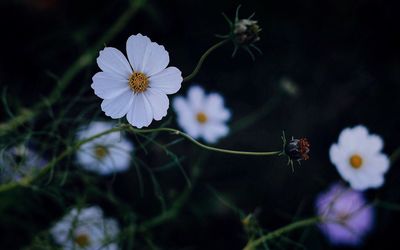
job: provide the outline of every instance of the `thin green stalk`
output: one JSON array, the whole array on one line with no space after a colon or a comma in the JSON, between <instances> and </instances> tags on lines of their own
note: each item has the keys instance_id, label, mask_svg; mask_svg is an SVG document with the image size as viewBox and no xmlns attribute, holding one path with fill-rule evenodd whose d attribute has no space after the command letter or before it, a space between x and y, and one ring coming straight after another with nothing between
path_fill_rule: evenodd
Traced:
<instances>
[{"instance_id":1,"label":"thin green stalk","mask_svg":"<svg viewBox=\"0 0 400 250\"><path fill-rule=\"evenodd\" d=\"M259 152L245 151L231 150L218 148L206 145L199 142L187 134L183 132L176 129L171 128L167 128L145 129L137 129L132 127L128 125L128 131L130 131L134 133L148 133L165 131L166 132L170 132L173 134L183 137L201 148L211 151L222 153L238 155L259 156L269 156L278 155L282 152L280 151L275 151Z\"/></svg>"},{"instance_id":2,"label":"thin green stalk","mask_svg":"<svg viewBox=\"0 0 400 250\"><path fill-rule=\"evenodd\" d=\"M94 46L86 50L70 67L58 81L57 85L48 97L34 105L32 109L23 109L20 114L12 118L8 121L0 125L0 135L3 135L34 119L45 108L52 105L58 101L62 93L72 81L82 70L93 62L99 50L107 43L113 39L126 25L129 21L144 4L147 0L141 0L137 1L133 1L127 9L95 44Z\"/></svg>"},{"instance_id":3,"label":"thin green stalk","mask_svg":"<svg viewBox=\"0 0 400 250\"><path fill-rule=\"evenodd\" d=\"M223 45L229 41L228 39L224 40L223 40L217 43L208 49L200 58L197 64L197 65L191 74L183 78L183 82L185 82L189 81L195 77L197 75L201 68L203 63L205 60L211 53L212 52Z\"/></svg>"},{"instance_id":4,"label":"thin green stalk","mask_svg":"<svg viewBox=\"0 0 400 250\"><path fill-rule=\"evenodd\" d=\"M290 224L271 232L258 238L254 240L250 240L244 248L244 250L253 250L263 243L275 238L279 237L282 235L297 229L314 225L322 220L318 217L313 217L307 219L301 220Z\"/></svg>"}]
</instances>

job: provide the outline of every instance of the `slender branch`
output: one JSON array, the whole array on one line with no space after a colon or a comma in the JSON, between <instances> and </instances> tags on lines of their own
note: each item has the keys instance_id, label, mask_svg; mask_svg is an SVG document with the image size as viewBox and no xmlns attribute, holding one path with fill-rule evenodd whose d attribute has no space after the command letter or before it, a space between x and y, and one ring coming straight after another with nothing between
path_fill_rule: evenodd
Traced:
<instances>
[{"instance_id":1,"label":"slender branch","mask_svg":"<svg viewBox=\"0 0 400 250\"><path fill-rule=\"evenodd\" d=\"M318 217L313 217L311 218L310 218L298 221L285 226L269 233L260 237L260 238L254 240L250 240L244 248L244 250L251 250L255 249L260 245L265 242L274 238L280 237L282 235L289 232L297 229L314 225L322 220Z\"/></svg>"},{"instance_id":2,"label":"slender branch","mask_svg":"<svg viewBox=\"0 0 400 250\"><path fill-rule=\"evenodd\" d=\"M273 151L261 152L243 151L233 150L218 148L206 145L199 142L193 138L189 135L183 132L176 129L170 128L166 128L144 129L137 129L132 127L128 125L123 125L124 127L128 126L127 130L132 132L135 133L149 133L165 131L166 132L170 132L173 134L181 136L188 140L194 144L204 149L211 151L222 153L239 155L260 156L269 156L278 155L282 152L280 151Z\"/></svg>"},{"instance_id":3,"label":"slender branch","mask_svg":"<svg viewBox=\"0 0 400 250\"><path fill-rule=\"evenodd\" d=\"M217 43L208 49L200 58L197 64L197 65L191 74L185 77L184 76L183 82L185 82L189 81L195 77L197 75L201 68L203 63L205 60L211 53L212 52L223 45L229 41L228 39L224 40L223 40Z\"/></svg>"},{"instance_id":4,"label":"slender branch","mask_svg":"<svg viewBox=\"0 0 400 250\"><path fill-rule=\"evenodd\" d=\"M58 84L50 94L48 97L34 105L32 109L23 109L20 114L12 118L7 122L0 124L0 135L3 135L12 130L34 119L43 109L56 103L64 90L83 69L92 63L98 52L103 46L111 40L125 27L128 22L144 4L147 0L140 0L138 1L133 1L127 9L115 22L101 38L96 42L94 46L86 50L67 70L62 77L58 80Z\"/></svg>"}]
</instances>

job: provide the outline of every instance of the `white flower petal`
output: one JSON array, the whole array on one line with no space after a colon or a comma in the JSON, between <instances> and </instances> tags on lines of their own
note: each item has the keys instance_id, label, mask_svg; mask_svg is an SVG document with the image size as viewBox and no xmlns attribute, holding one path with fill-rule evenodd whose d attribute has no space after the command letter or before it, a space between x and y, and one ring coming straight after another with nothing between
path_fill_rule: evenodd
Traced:
<instances>
[{"instance_id":1,"label":"white flower petal","mask_svg":"<svg viewBox=\"0 0 400 250\"><path fill-rule=\"evenodd\" d=\"M229 130L229 128L223 123L206 123L203 128L203 136L206 142L211 143L216 143L220 138L225 136L228 134Z\"/></svg>"},{"instance_id":2,"label":"white flower petal","mask_svg":"<svg viewBox=\"0 0 400 250\"><path fill-rule=\"evenodd\" d=\"M167 115L167 111L169 107L169 100L167 96L162 92L156 89L150 88L143 94L145 94L151 106L153 113L153 118L158 121L162 119L163 117Z\"/></svg>"},{"instance_id":3,"label":"white flower petal","mask_svg":"<svg viewBox=\"0 0 400 250\"><path fill-rule=\"evenodd\" d=\"M93 82L91 86L97 96L104 99L110 99L116 97L120 95L124 92L129 90L129 87L128 80L117 78L115 74L104 72L98 72L92 78Z\"/></svg>"},{"instance_id":4,"label":"white flower petal","mask_svg":"<svg viewBox=\"0 0 400 250\"><path fill-rule=\"evenodd\" d=\"M151 52L146 56L148 56L145 61L146 63L143 67L143 73L144 73L149 76L159 73L165 69L168 66L169 62L169 55L167 51L165 50L164 46L158 45L157 43L153 42L152 42L150 46L150 48Z\"/></svg>"},{"instance_id":5,"label":"white flower petal","mask_svg":"<svg viewBox=\"0 0 400 250\"><path fill-rule=\"evenodd\" d=\"M97 59L97 63L101 70L108 73L114 74L118 76L122 79L128 79L131 74L132 74L132 70L125 56L117 49L111 47L107 47L100 51L100 55Z\"/></svg>"},{"instance_id":6,"label":"white flower petal","mask_svg":"<svg viewBox=\"0 0 400 250\"><path fill-rule=\"evenodd\" d=\"M134 100L132 107L128 112L127 117L128 122L132 125L138 128L146 127L149 126L153 118L153 114L150 103L149 102L144 94L136 94Z\"/></svg>"},{"instance_id":7,"label":"white flower petal","mask_svg":"<svg viewBox=\"0 0 400 250\"><path fill-rule=\"evenodd\" d=\"M150 76L149 81L149 86L152 88L158 89L166 94L173 94L177 92L181 87L181 84L183 79L181 75L181 71L175 67L169 67L154 75Z\"/></svg>"},{"instance_id":8,"label":"white flower petal","mask_svg":"<svg viewBox=\"0 0 400 250\"><path fill-rule=\"evenodd\" d=\"M205 95L204 91L201 87L197 86L194 86L190 88L188 92L188 98L191 108L192 106L193 111L198 112L203 110L205 102Z\"/></svg>"},{"instance_id":9,"label":"white flower petal","mask_svg":"<svg viewBox=\"0 0 400 250\"><path fill-rule=\"evenodd\" d=\"M144 66L146 65L146 61L149 56L151 52L151 40L146 36L140 35L142 34L136 34L138 35L133 35L128 38L126 48L129 61L134 71L136 71L144 73Z\"/></svg>"},{"instance_id":10,"label":"white flower petal","mask_svg":"<svg viewBox=\"0 0 400 250\"><path fill-rule=\"evenodd\" d=\"M220 94L214 93L210 93L206 99L204 108L206 113L210 120L216 121L220 121L224 122L228 120L230 118L231 114L229 110L224 107L224 103L223 98Z\"/></svg>"},{"instance_id":11,"label":"white flower petal","mask_svg":"<svg viewBox=\"0 0 400 250\"><path fill-rule=\"evenodd\" d=\"M105 99L101 104L101 108L105 113L106 115L111 117L115 119L121 118L126 115L129 110L130 109L131 109L134 98L134 94L132 91L128 90L122 94L112 99Z\"/></svg>"}]
</instances>

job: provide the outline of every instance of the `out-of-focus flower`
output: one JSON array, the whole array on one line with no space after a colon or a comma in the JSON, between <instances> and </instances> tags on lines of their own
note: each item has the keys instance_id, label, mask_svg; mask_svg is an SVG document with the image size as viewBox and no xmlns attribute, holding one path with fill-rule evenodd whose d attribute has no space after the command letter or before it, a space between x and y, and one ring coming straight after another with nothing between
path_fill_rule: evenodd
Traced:
<instances>
[{"instance_id":1,"label":"out-of-focus flower","mask_svg":"<svg viewBox=\"0 0 400 250\"><path fill-rule=\"evenodd\" d=\"M120 135L120 133L109 133L93 140L82 145L77 153L77 160L82 167L87 170L97 172L98 174L105 175L123 171L129 168L132 153L134 148L131 142ZM91 123L86 127L80 129L77 134L78 140L83 140L112 128L114 123L96 121Z\"/></svg>"},{"instance_id":2,"label":"out-of-focus flower","mask_svg":"<svg viewBox=\"0 0 400 250\"><path fill-rule=\"evenodd\" d=\"M330 242L334 245L347 245L356 246L361 244L364 238L373 228L374 216L374 212L373 207L367 204L362 192L353 190L351 188L347 188L340 184L333 184L327 191L322 193L317 197L315 205L316 209L316 213L320 216L322 221L318 226Z\"/></svg>"},{"instance_id":3,"label":"out-of-focus flower","mask_svg":"<svg viewBox=\"0 0 400 250\"><path fill-rule=\"evenodd\" d=\"M3 152L0 156L0 183L4 183L14 181L18 181L25 176L34 175L42 169L47 163L44 159L32 150L27 147L23 145L19 145L11 148Z\"/></svg>"},{"instance_id":4,"label":"out-of-focus flower","mask_svg":"<svg viewBox=\"0 0 400 250\"><path fill-rule=\"evenodd\" d=\"M106 115L114 119L121 118L125 116L130 124L136 127L141 128L145 126L149 126L153 119L159 121L166 115L169 105L169 100L166 94L174 94L180 89L182 80L181 71L174 67L166 67L169 63L169 55L165 48L150 40L148 37L138 34L129 37L126 47L128 60L119 50L111 47L107 47L101 51L97 59L97 63L102 71L94 74L92 86L96 95L103 99L101 106Z\"/></svg>"},{"instance_id":5,"label":"out-of-focus flower","mask_svg":"<svg viewBox=\"0 0 400 250\"><path fill-rule=\"evenodd\" d=\"M293 80L286 77L283 77L279 82L279 84L283 91L289 95L295 97L299 95L300 94L300 90L298 86Z\"/></svg>"},{"instance_id":6,"label":"out-of-focus flower","mask_svg":"<svg viewBox=\"0 0 400 250\"><path fill-rule=\"evenodd\" d=\"M340 133L338 143L331 146L330 151L330 160L336 167L339 173L344 180L348 181L353 189L362 190L369 188L379 188L384 182L384 175L389 168L390 163L388 158L385 154L381 153L383 146L383 140L377 135L369 134L366 127L360 125L353 128L346 128Z\"/></svg>"},{"instance_id":7,"label":"out-of-focus flower","mask_svg":"<svg viewBox=\"0 0 400 250\"><path fill-rule=\"evenodd\" d=\"M227 135L229 131L229 128L226 124L231 115L230 111L225 108L223 97L216 93L210 93L207 97L205 94L203 89L198 86L194 86L189 89L187 98L177 97L173 100L173 106L178 116L177 120L179 125L191 136L196 139L202 137L207 143L214 143L222 137Z\"/></svg>"},{"instance_id":8,"label":"out-of-focus flower","mask_svg":"<svg viewBox=\"0 0 400 250\"><path fill-rule=\"evenodd\" d=\"M117 221L113 219L103 217L103 211L97 205L79 210L75 208L73 209L58 222L54 226L50 231L56 243L60 245L63 249L68 250L78 249L93 250L103 249L106 250L114 250L118 249L118 244L116 243L116 239L119 233L119 227Z\"/></svg>"}]
</instances>

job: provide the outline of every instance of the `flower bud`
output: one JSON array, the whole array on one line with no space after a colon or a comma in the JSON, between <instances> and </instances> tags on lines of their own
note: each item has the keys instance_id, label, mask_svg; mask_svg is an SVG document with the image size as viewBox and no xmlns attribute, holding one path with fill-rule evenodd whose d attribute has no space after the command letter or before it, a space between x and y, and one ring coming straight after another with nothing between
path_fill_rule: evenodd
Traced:
<instances>
[{"instance_id":1,"label":"flower bud","mask_svg":"<svg viewBox=\"0 0 400 250\"><path fill-rule=\"evenodd\" d=\"M260 40L259 33L261 29L257 23L259 23L257 21L248 19L241 19L234 23L235 24L233 33L235 37L237 43L242 45L247 44L251 44Z\"/></svg>"},{"instance_id":2,"label":"flower bud","mask_svg":"<svg viewBox=\"0 0 400 250\"><path fill-rule=\"evenodd\" d=\"M289 160L296 161L305 160L309 159L309 155L308 154L310 150L310 144L306 138L296 139L292 138L285 146L284 150L286 155L291 159Z\"/></svg>"}]
</instances>

